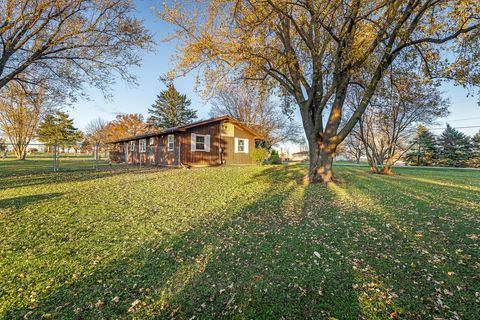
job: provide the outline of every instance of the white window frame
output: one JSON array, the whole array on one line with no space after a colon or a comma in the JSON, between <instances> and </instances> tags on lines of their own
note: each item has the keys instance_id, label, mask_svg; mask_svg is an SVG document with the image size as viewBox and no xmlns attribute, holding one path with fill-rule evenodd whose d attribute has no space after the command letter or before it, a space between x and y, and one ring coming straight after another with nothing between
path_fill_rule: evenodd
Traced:
<instances>
[{"instance_id":1,"label":"white window frame","mask_svg":"<svg viewBox=\"0 0 480 320\"><path fill-rule=\"evenodd\" d=\"M136 146L135 141L131 141L130 146L130 148L131 152L135 152L135 144Z\"/></svg>"},{"instance_id":2,"label":"white window frame","mask_svg":"<svg viewBox=\"0 0 480 320\"><path fill-rule=\"evenodd\" d=\"M192 133L191 136L191 151L194 152L210 152L210 135L205 135ZM197 149L196 147L197 141L197 137L204 137L204 149Z\"/></svg>"},{"instance_id":3,"label":"white window frame","mask_svg":"<svg viewBox=\"0 0 480 320\"><path fill-rule=\"evenodd\" d=\"M249 153L249 139L247 138L240 138L236 137L235 140L235 153ZM241 152L239 149L240 145L239 141L243 141L243 149Z\"/></svg>"},{"instance_id":4,"label":"white window frame","mask_svg":"<svg viewBox=\"0 0 480 320\"><path fill-rule=\"evenodd\" d=\"M149 140L149 144L150 146L154 146L154 137L150 137Z\"/></svg>"},{"instance_id":5,"label":"white window frame","mask_svg":"<svg viewBox=\"0 0 480 320\"><path fill-rule=\"evenodd\" d=\"M167 137L167 150L169 151L173 151L174 149L174 134L169 134Z\"/></svg>"},{"instance_id":6,"label":"white window frame","mask_svg":"<svg viewBox=\"0 0 480 320\"><path fill-rule=\"evenodd\" d=\"M146 139L140 139L139 142L139 152L141 153L145 153L146 151Z\"/></svg>"}]
</instances>

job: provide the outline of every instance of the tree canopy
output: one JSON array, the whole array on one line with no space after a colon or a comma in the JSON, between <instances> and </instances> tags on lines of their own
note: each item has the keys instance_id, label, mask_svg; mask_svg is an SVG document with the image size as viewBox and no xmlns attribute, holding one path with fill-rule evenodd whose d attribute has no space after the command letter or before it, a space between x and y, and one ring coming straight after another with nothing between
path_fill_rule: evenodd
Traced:
<instances>
[{"instance_id":1,"label":"tree canopy","mask_svg":"<svg viewBox=\"0 0 480 320\"><path fill-rule=\"evenodd\" d=\"M114 140L137 135L147 132L147 125L144 121L143 115L139 114L123 114L121 115L117 115L115 120L108 123L106 129L108 136L109 140Z\"/></svg>"},{"instance_id":2,"label":"tree canopy","mask_svg":"<svg viewBox=\"0 0 480 320\"><path fill-rule=\"evenodd\" d=\"M471 63L479 56L478 35L480 5L477 0L447 0L443 1L425 0L357 0L339 1L333 0L311 1L263 0L217 0L199 4L196 8L176 3L170 5L166 3L159 14L164 20L177 26L175 35L179 41L178 62L169 76L180 75L198 68L201 87L207 95L224 84L225 79L231 78L259 81L260 85L276 88L295 102L299 109L309 145L310 159L309 178L311 182L330 182L334 180L332 162L337 146L350 132L363 114L384 74L396 59L409 59L423 76L433 79L445 78L452 79L461 85L476 84L479 64ZM358 85L362 93L356 108L349 118L342 122L345 100L348 92Z\"/></svg>"},{"instance_id":3,"label":"tree canopy","mask_svg":"<svg viewBox=\"0 0 480 320\"><path fill-rule=\"evenodd\" d=\"M140 60L137 50L150 48L151 36L143 26L141 21L133 17L134 8L129 0L103 1L79 0L9 0L0 2L0 89L13 80L19 82L38 85L61 94L70 93L80 93L84 82L105 91L114 80L115 75L119 75L126 81L133 82L134 78L129 71L130 66L139 64Z\"/></svg>"},{"instance_id":4,"label":"tree canopy","mask_svg":"<svg viewBox=\"0 0 480 320\"><path fill-rule=\"evenodd\" d=\"M70 147L75 145L83 139L83 133L74 126L73 121L66 112L58 111L54 113L46 115L44 119L40 124L37 131L38 140L50 147L56 144L63 147Z\"/></svg>"}]
</instances>

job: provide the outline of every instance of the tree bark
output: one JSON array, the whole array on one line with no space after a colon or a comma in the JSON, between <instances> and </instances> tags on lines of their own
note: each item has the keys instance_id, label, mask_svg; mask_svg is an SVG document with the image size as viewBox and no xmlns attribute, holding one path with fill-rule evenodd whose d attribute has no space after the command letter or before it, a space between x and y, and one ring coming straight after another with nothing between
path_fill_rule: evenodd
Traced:
<instances>
[{"instance_id":1,"label":"tree bark","mask_svg":"<svg viewBox=\"0 0 480 320\"><path fill-rule=\"evenodd\" d=\"M309 183L322 183L326 184L335 182L335 179L333 169L333 161L335 153L336 146L332 144L326 147L319 141L309 141L310 163L308 177Z\"/></svg>"},{"instance_id":2,"label":"tree bark","mask_svg":"<svg viewBox=\"0 0 480 320\"><path fill-rule=\"evenodd\" d=\"M15 145L14 148L14 152L17 158L17 159L21 160L25 160L26 158L26 146L22 145Z\"/></svg>"},{"instance_id":3,"label":"tree bark","mask_svg":"<svg viewBox=\"0 0 480 320\"><path fill-rule=\"evenodd\" d=\"M388 157L384 163L383 167L382 168L379 173L381 174L388 175L393 175L392 167L394 162L393 157L393 156L389 157Z\"/></svg>"}]
</instances>

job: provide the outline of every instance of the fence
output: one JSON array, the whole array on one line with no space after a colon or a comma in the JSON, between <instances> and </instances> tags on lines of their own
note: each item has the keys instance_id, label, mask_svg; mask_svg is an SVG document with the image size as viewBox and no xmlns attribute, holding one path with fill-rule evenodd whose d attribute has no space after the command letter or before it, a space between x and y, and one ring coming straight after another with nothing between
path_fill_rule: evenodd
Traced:
<instances>
[{"instance_id":1,"label":"fence","mask_svg":"<svg viewBox=\"0 0 480 320\"><path fill-rule=\"evenodd\" d=\"M18 148L11 144L6 144L6 149L0 152L0 174L9 174L35 172L42 172L78 170L97 170L101 168L110 166L109 155L108 150L100 150L96 145L90 150L85 150L81 148L66 147L59 145L46 146L42 144L30 143L24 150L19 152Z\"/></svg>"}]
</instances>

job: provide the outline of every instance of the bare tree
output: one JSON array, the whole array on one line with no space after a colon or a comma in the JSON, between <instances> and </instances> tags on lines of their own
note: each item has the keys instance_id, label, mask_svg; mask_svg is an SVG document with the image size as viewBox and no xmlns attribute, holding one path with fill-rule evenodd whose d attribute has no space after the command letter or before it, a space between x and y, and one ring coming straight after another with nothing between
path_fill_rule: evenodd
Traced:
<instances>
[{"instance_id":1,"label":"bare tree","mask_svg":"<svg viewBox=\"0 0 480 320\"><path fill-rule=\"evenodd\" d=\"M282 111L279 104L273 101L271 96L267 91L263 91L246 83L240 84L233 84L218 91L212 101L212 108L210 112L211 116L215 116L228 115L259 132L264 142L267 149L276 144L289 141L295 143L299 143L304 141L303 135L301 131L301 127Z\"/></svg>"},{"instance_id":2,"label":"bare tree","mask_svg":"<svg viewBox=\"0 0 480 320\"><path fill-rule=\"evenodd\" d=\"M388 76L383 79L372 98L371 102L362 116L353 134L360 138L363 143L365 151L372 173L392 174L392 166L411 148L416 126L420 124L431 124L436 118L448 115L448 101L442 98L441 93L433 83L426 83L415 74L406 70L393 69Z\"/></svg>"},{"instance_id":3,"label":"bare tree","mask_svg":"<svg viewBox=\"0 0 480 320\"><path fill-rule=\"evenodd\" d=\"M118 74L126 81L133 82L134 78L129 72L128 68L133 65L139 65L140 59L136 50L147 48L151 42L151 36L138 20L131 16L134 9L130 1L124 0L93 1L88 0L1 0L0 5L0 89L11 81L47 86L51 90L63 93L79 93L84 83L95 86L105 92L114 79L114 73Z\"/></svg>"},{"instance_id":4,"label":"bare tree","mask_svg":"<svg viewBox=\"0 0 480 320\"><path fill-rule=\"evenodd\" d=\"M347 156L347 158L352 159L358 164L360 161L363 154L364 156L364 146L362 141L357 132L354 129L347 137L339 146L339 148L342 147L341 152ZM337 154L341 153L337 151Z\"/></svg>"},{"instance_id":5,"label":"bare tree","mask_svg":"<svg viewBox=\"0 0 480 320\"><path fill-rule=\"evenodd\" d=\"M29 86L22 86L12 81L8 86L3 87L0 91L0 130L9 140L18 159L25 160L26 156L27 147L34 135L43 114L47 108L47 101L44 90Z\"/></svg>"},{"instance_id":6,"label":"bare tree","mask_svg":"<svg viewBox=\"0 0 480 320\"><path fill-rule=\"evenodd\" d=\"M108 122L101 118L97 118L88 122L85 128L86 136L86 140L92 147L97 147L101 149L105 149L109 139L108 126Z\"/></svg>"}]
</instances>

